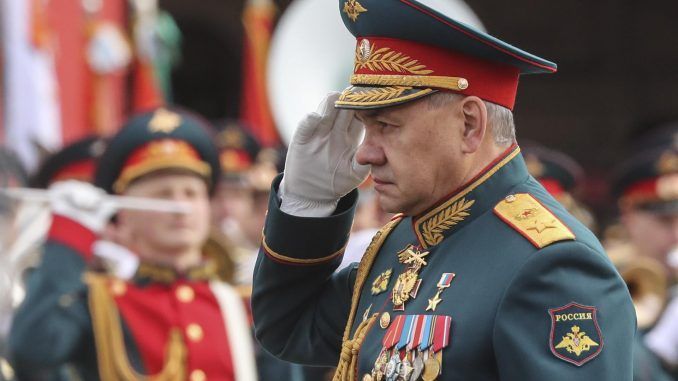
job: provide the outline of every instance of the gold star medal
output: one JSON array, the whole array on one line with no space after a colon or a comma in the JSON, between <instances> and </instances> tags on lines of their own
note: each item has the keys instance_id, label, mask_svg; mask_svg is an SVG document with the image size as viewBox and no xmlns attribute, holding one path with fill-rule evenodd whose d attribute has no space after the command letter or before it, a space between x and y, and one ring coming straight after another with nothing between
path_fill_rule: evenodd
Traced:
<instances>
[{"instance_id":1,"label":"gold star medal","mask_svg":"<svg viewBox=\"0 0 678 381\"><path fill-rule=\"evenodd\" d=\"M437 285L438 289L436 293L432 299L428 299L429 303L425 311L435 311L438 304L443 300L439 297L445 289L449 287L452 281L456 275L453 273L443 273Z\"/></svg>"}]
</instances>

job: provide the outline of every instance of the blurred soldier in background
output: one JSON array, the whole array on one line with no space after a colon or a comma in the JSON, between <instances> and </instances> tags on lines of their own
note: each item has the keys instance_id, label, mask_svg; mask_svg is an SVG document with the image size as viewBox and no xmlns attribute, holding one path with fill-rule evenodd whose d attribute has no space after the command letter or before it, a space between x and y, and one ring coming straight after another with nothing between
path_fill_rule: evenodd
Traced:
<instances>
[{"instance_id":1,"label":"blurred soldier in background","mask_svg":"<svg viewBox=\"0 0 678 381\"><path fill-rule=\"evenodd\" d=\"M529 173L543 185L545 189L573 215L588 228L596 232L596 222L594 216L582 202L577 199L576 194L577 189L583 178L583 169L574 159L563 153L540 145L530 141L520 143Z\"/></svg>"},{"instance_id":2,"label":"blurred soldier in background","mask_svg":"<svg viewBox=\"0 0 678 381\"><path fill-rule=\"evenodd\" d=\"M678 365L678 316L677 305L672 299L671 290L675 285L676 269L671 262L671 255L675 250L678 243L678 135L677 126L670 126L637 139L634 145L641 148L619 167L615 173L614 188L620 213L620 226L608 230L606 245L608 252L627 284L632 295L638 319L639 334L634 350L634 380L671 380L670 376L664 371L658 358L662 360L665 367L674 368Z\"/></svg>"},{"instance_id":3,"label":"blurred soldier in background","mask_svg":"<svg viewBox=\"0 0 678 381\"><path fill-rule=\"evenodd\" d=\"M16 201L0 193L0 380L5 381L14 380L14 372L6 358L7 352L6 341L16 298L14 294L14 286L17 276L10 255L13 251L19 232L18 210L19 206ZM23 168L14 154L4 148L0 148L0 187L5 188L16 187L25 185L27 181L27 176Z\"/></svg>"},{"instance_id":4,"label":"blurred soldier in background","mask_svg":"<svg viewBox=\"0 0 678 381\"><path fill-rule=\"evenodd\" d=\"M217 131L214 140L219 150L219 159L222 171L222 177L212 201L213 223L215 228L231 245L229 252L235 267L233 282L242 297L249 303L252 287L252 279L267 207L271 181L281 169L283 154L274 149L263 148L243 124L230 120L215 123ZM259 346L255 344L255 351L258 373L261 380L320 381L324 379L328 369L316 367L305 367L280 360L272 356Z\"/></svg>"},{"instance_id":5,"label":"blurred soldier in background","mask_svg":"<svg viewBox=\"0 0 678 381\"><path fill-rule=\"evenodd\" d=\"M149 375L156 380L256 380L251 338L243 301L232 288L217 277L216 265L203 253L209 232L209 201L220 175L217 153L202 121L188 113L161 108L135 117L112 139L97 168L96 185L108 192L128 196L169 200L187 208L188 214L121 209L101 190L81 182L59 182L50 187L50 202L54 216L42 263L29 278L27 298L18 310L10 336L10 347L16 370L20 376L31 379L37 374L47 374L67 361L76 365L80 379L112 381L145 379ZM92 247L97 235L102 233L114 213L116 238L140 259L138 269L129 280L102 272L87 271L93 259Z\"/></svg>"},{"instance_id":6,"label":"blurred soldier in background","mask_svg":"<svg viewBox=\"0 0 678 381\"><path fill-rule=\"evenodd\" d=\"M41 248L50 223L51 215L43 203L27 201L4 197L3 204L11 208L12 213L4 214L13 225L1 229L5 234L2 244L2 258L7 262L7 266L3 266L11 280L7 289L10 294L2 300L12 306L3 317L7 318L6 328L9 329L9 319L11 312L23 300L24 294L23 282L26 271L36 266L40 258ZM95 163L105 147L105 140L94 137L89 137L75 142L44 158L36 174L27 180L18 162L8 153L3 154L3 165L7 173L13 171L14 175L8 179L9 183L3 182L3 186L13 187L31 185L38 188L46 188L54 182L71 179L75 179L89 182L93 181Z\"/></svg>"},{"instance_id":7,"label":"blurred soldier in background","mask_svg":"<svg viewBox=\"0 0 678 381\"><path fill-rule=\"evenodd\" d=\"M277 173L274 163L260 161L260 155L266 152L246 129L234 121L216 122L217 132L214 139L219 151L219 157L222 173L222 179L217 187L215 196L212 201L213 224L234 245L233 258L235 265L235 284L247 288L251 286L254 263L261 238L261 232L267 205L268 185L262 185L270 182ZM245 290L245 294L249 294L249 290Z\"/></svg>"}]
</instances>

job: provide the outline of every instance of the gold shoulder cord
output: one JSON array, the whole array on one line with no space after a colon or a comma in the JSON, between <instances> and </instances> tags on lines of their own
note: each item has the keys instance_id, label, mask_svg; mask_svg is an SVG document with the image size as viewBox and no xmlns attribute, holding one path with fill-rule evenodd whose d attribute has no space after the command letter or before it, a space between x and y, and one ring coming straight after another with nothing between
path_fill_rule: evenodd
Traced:
<instances>
[{"instance_id":1,"label":"gold shoulder cord","mask_svg":"<svg viewBox=\"0 0 678 381\"><path fill-rule=\"evenodd\" d=\"M119 314L115 303L108 290L108 277L88 272L85 276L85 281L89 287L89 306L92 319L98 362L99 373L102 381L183 381L186 377L186 362L187 352L180 329L173 328L170 333L165 355L166 361L161 371L154 375L141 375L133 369L127 357Z\"/></svg>"},{"instance_id":2,"label":"gold shoulder cord","mask_svg":"<svg viewBox=\"0 0 678 381\"><path fill-rule=\"evenodd\" d=\"M373 314L370 318L362 322L357 328L352 339L349 339L350 331L354 321L362 289L378 253L385 240L389 234L397 225L401 221L402 216L388 223L375 235L367 249L359 265L353 292L350 314L344 332L341 352L339 362L332 381L354 381L355 379L358 353L366 334L377 319L378 313Z\"/></svg>"}]
</instances>

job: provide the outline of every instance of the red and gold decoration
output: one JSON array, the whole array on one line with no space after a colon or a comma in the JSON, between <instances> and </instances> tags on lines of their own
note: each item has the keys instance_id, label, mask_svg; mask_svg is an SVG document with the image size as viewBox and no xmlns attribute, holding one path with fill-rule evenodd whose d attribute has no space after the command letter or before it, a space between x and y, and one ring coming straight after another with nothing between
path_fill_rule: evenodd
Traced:
<instances>
[{"instance_id":1,"label":"red and gold decoration","mask_svg":"<svg viewBox=\"0 0 678 381\"><path fill-rule=\"evenodd\" d=\"M421 250L413 245L409 245L398 253L398 258L399 262L407 266L405 271L398 276L392 291L392 299L394 310L399 310L401 311L405 309L405 303L411 298L416 298L421 282L419 278L419 273L422 268L428 264L424 258L429 254L429 252Z\"/></svg>"}]
</instances>

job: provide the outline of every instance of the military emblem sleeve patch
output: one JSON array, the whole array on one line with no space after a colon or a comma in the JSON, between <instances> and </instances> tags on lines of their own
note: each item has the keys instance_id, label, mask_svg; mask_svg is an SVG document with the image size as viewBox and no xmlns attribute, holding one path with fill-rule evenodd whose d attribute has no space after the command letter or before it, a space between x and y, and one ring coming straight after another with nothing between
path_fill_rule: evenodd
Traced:
<instances>
[{"instance_id":1,"label":"military emblem sleeve patch","mask_svg":"<svg viewBox=\"0 0 678 381\"><path fill-rule=\"evenodd\" d=\"M603 339L596 315L597 311L596 307L582 305L574 302L572 302L564 306L555 308L548 310L551 320L551 328L549 342L550 349L554 356L564 361L568 362L577 366L581 366L593 359L602 351L603 345Z\"/></svg>"},{"instance_id":2,"label":"military emblem sleeve patch","mask_svg":"<svg viewBox=\"0 0 678 381\"><path fill-rule=\"evenodd\" d=\"M549 210L530 194L524 193L510 195L496 205L494 211L497 216L520 233L537 248L542 248L558 241L569 240L575 239L575 236L569 228L565 225Z\"/></svg>"}]
</instances>

